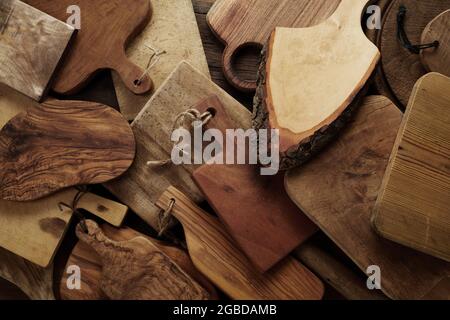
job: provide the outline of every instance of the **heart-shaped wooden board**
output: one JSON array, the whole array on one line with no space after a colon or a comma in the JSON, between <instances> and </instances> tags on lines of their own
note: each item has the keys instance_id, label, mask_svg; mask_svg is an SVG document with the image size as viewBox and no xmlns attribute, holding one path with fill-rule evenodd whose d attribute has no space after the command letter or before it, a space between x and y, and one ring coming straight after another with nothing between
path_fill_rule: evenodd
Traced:
<instances>
[{"instance_id":1,"label":"heart-shaped wooden board","mask_svg":"<svg viewBox=\"0 0 450 320\"><path fill-rule=\"evenodd\" d=\"M5 200L20 201L36 200L64 188L77 185L102 183L118 177L130 167L135 155L135 142L133 133L128 123L119 112L105 105L95 103L79 101L65 101L51 100L28 110L16 116L5 125L0 132L0 198Z\"/></svg>"},{"instance_id":2,"label":"heart-shaped wooden board","mask_svg":"<svg viewBox=\"0 0 450 320\"><path fill-rule=\"evenodd\" d=\"M117 72L128 89L136 94L142 94L151 90L153 86L151 79L145 74L143 69L130 62L125 53L125 48L131 39L135 37L150 21L152 12L150 0L57 0L25 0L25 2L50 15L62 21L81 19L81 27L75 40L56 77L53 90L61 94L74 94L86 85L96 72L102 69L111 69Z\"/></svg>"},{"instance_id":3,"label":"heart-shaped wooden board","mask_svg":"<svg viewBox=\"0 0 450 320\"><path fill-rule=\"evenodd\" d=\"M355 97L359 94L374 70L380 56L378 49L365 35L361 26L363 11L370 0L342 0L339 6L332 16L324 22L316 26L308 28L276 28L269 40L261 65L254 111L254 127L261 128L278 129L280 136L281 169L288 169L302 164L321 149L345 124L345 120L355 107Z\"/></svg>"}]
</instances>

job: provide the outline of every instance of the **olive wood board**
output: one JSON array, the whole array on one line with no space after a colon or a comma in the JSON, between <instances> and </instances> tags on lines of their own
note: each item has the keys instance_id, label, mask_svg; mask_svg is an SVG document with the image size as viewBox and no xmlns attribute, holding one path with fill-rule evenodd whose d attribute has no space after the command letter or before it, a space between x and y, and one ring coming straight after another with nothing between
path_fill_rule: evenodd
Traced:
<instances>
[{"instance_id":1,"label":"olive wood board","mask_svg":"<svg viewBox=\"0 0 450 320\"><path fill-rule=\"evenodd\" d=\"M450 262L450 78L437 73L430 73L420 78L416 85L411 97L392 153L375 207L372 222L378 233L384 237L404 245Z\"/></svg>"},{"instance_id":2,"label":"olive wood board","mask_svg":"<svg viewBox=\"0 0 450 320\"><path fill-rule=\"evenodd\" d=\"M104 300L109 299L101 289L100 283L102 272L102 263L99 255L89 246L80 240L74 248L67 262L59 290L61 299L66 300ZM182 250L146 236L132 229L126 227L118 229L105 224L100 227L104 234L109 238L116 241L127 241L139 237L143 237L150 241L169 257L207 291L210 299L217 300L218 296L216 289L193 265L188 255ZM80 290L70 290L67 285L71 273L69 268L74 265L79 266L82 275L81 279L81 286Z\"/></svg>"},{"instance_id":3,"label":"olive wood board","mask_svg":"<svg viewBox=\"0 0 450 320\"><path fill-rule=\"evenodd\" d=\"M93 184L106 182L123 174L132 164L135 153L135 142L133 133L128 123L119 112L108 106L96 103L81 101L68 101L48 100L40 105L36 105L17 115L7 122L0 131L0 199L16 201L29 201L39 199L64 188L78 185Z\"/></svg>"},{"instance_id":4,"label":"olive wood board","mask_svg":"<svg viewBox=\"0 0 450 320\"><path fill-rule=\"evenodd\" d=\"M341 0L280 0L276 1L268 0L216 0L207 15L207 22L213 33L226 45L223 55L223 71L226 78L233 86L242 91L254 91L256 88L256 82L239 78L234 69L234 61L243 47L250 46L256 46L261 47L265 45L272 31L277 27L303 28L312 26L322 22L334 12L340 1Z\"/></svg>"},{"instance_id":5,"label":"olive wood board","mask_svg":"<svg viewBox=\"0 0 450 320\"><path fill-rule=\"evenodd\" d=\"M372 265L379 266L381 271L381 286L384 293L392 299L421 299L446 282L450 273L450 264L386 240L378 236L371 228L370 218L394 144L402 118L401 112L387 98L380 96L370 96L365 102L355 116L353 121L343 133L341 137L324 152L303 167L288 172L285 181L286 189L291 198L313 222L317 224L353 261L364 272ZM450 286L440 293L447 299L450 295Z\"/></svg>"},{"instance_id":6,"label":"olive wood board","mask_svg":"<svg viewBox=\"0 0 450 320\"><path fill-rule=\"evenodd\" d=\"M265 272L283 259L299 245L305 241L317 231L317 227L303 214L289 198L284 189L284 175L280 174L273 176L262 176L258 165L245 165L205 164L193 173L194 180L224 224L230 234L254 265L260 270ZM197 104L195 108L202 113L212 109L214 116L204 129L219 129L225 137L227 129L235 129L224 107L215 95ZM223 146L221 154L223 159L229 146Z\"/></svg>"},{"instance_id":7,"label":"olive wood board","mask_svg":"<svg viewBox=\"0 0 450 320\"><path fill-rule=\"evenodd\" d=\"M60 69L57 74L52 88L55 92L66 95L75 94L85 86L97 72L103 69L111 69L118 73L126 87L135 94L143 94L150 91L154 85L148 75L144 74L144 70L130 61L125 52L126 47L131 40L144 29L151 19L152 13L151 2L147 0L58 0L25 0L25 2L50 15L62 21L66 21L78 13L81 25L79 31ZM72 12L68 9L76 6L80 9Z\"/></svg>"},{"instance_id":8,"label":"olive wood board","mask_svg":"<svg viewBox=\"0 0 450 320\"><path fill-rule=\"evenodd\" d=\"M45 13L34 8L19 0L1 0L0 5L0 83L3 83L28 96L39 102L44 98L54 74L76 31L73 27L59 21Z\"/></svg>"},{"instance_id":9,"label":"olive wood board","mask_svg":"<svg viewBox=\"0 0 450 320\"><path fill-rule=\"evenodd\" d=\"M60 209L59 204L64 203L71 205L74 198L78 191L74 188L70 188L36 201L26 202L15 202L0 200L0 246L42 267L47 267L51 262L63 238L72 214L70 210L64 207ZM116 226L120 226L125 218L128 208L116 202L88 193L79 200L78 207L88 211ZM29 109L38 104L26 96L20 94L5 86L0 85L0 107L2 111L0 115L0 128L16 115Z\"/></svg>"},{"instance_id":10,"label":"olive wood board","mask_svg":"<svg viewBox=\"0 0 450 320\"><path fill-rule=\"evenodd\" d=\"M153 12L152 20L138 36L130 42L126 52L130 60L143 69L153 65L149 72L154 84L155 90L159 88L181 60L186 60L205 75L209 77L209 69L191 0L151 0ZM129 91L117 74L113 73L114 85L121 112L128 120L133 120L149 100L153 92L141 95L136 95ZM160 54L159 57L153 55L153 50Z\"/></svg>"},{"instance_id":11,"label":"olive wood board","mask_svg":"<svg viewBox=\"0 0 450 320\"><path fill-rule=\"evenodd\" d=\"M194 202L174 187L170 187L162 195L157 204L164 211L172 206L171 214L183 224L189 254L195 266L202 273L221 290L231 298L235 300L317 300L322 298L324 290L322 282L311 272L296 260L290 257L284 260L275 267L263 275L256 270L224 229L218 220L199 208Z\"/></svg>"},{"instance_id":12,"label":"olive wood board","mask_svg":"<svg viewBox=\"0 0 450 320\"><path fill-rule=\"evenodd\" d=\"M160 232L160 225L159 218L160 210L155 204L158 199L167 188L172 185L189 195L195 202L200 203L205 199L192 180L191 174L200 166L187 164L183 165L148 166L147 161L157 161L169 159L173 148L171 138L174 119L181 113L187 110L203 99L215 94L223 104L227 106L227 111L235 126L241 128L247 129L251 127L251 114L238 102L188 63L183 61L175 69L153 96L131 125L136 139L137 147L136 159L131 167L123 176L104 185L122 201L126 204L154 229Z\"/></svg>"}]
</instances>

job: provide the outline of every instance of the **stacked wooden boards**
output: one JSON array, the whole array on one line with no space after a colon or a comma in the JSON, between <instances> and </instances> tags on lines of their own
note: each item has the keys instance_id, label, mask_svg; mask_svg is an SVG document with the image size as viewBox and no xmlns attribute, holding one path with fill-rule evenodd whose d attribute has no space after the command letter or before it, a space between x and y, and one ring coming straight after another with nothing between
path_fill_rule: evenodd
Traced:
<instances>
[{"instance_id":1,"label":"stacked wooden boards","mask_svg":"<svg viewBox=\"0 0 450 320\"><path fill-rule=\"evenodd\" d=\"M384 237L450 262L450 78L436 73L429 73L418 81L414 89L399 132L374 211L373 223L377 231Z\"/></svg>"},{"instance_id":2,"label":"stacked wooden boards","mask_svg":"<svg viewBox=\"0 0 450 320\"><path fill-rule=\"evenodd\" d=\"M50 82L75 32L74 28L18 0L1 0L0 5L0 82L5 84L38 101L42 100L46 93ZM36 25L41 26L36 29Z\"/></svg>"},{"instance_id":3,"label":"stacked wooden boards","mask_svg":"<svg viewBox=\"0 0 450 320\"><path fill-rule=\"evenodd\" d=\"M308 217L314 222L365 272L369 266L375 265L381 268L381 288L388 297L395 299L420 299L440 290L439 299L450 299L450 288L447 283L450 272L450 264L382 239L371 229L370 216L375 203L402 118L401 112L386 98L377 96L367 98L351 123L344 131L341 137L324 152L302 167L287 173L286 180L286 188L289 195Z\"/></svg>"}]
</instances>

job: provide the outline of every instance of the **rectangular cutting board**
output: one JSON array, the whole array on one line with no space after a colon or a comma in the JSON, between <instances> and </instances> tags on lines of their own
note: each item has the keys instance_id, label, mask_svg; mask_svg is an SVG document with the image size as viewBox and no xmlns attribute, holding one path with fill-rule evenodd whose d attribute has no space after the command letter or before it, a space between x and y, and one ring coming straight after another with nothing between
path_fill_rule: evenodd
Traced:
<instances>
[{"instance_id":1,"label":"rectangular cutting board","mask_svg":"<svg viewBox=\"0 0 450 320\"><path fill-rule=\"evenodd\" d=\"M154 83L155 90L159 87L182 60L186 60L209 78L209 71L208 66L191 0L151 0L153 12L151 21L138 37L132 41L127 49L127 57L144 70L149 67L149 63L155 63L153 67L148 71ZM114 84L121 112L128 120L133 120L151 97L153 92L139 96L135 95L127 89L117 74L113 73ZM150 62L153 52L151 48L160 52L166 52L158 58L154 57Z\"/></svg>"},{"instance_id":2,"label":"rectangular cutting board","mask_svg":"<svg viewBox=\"0 0 450 320\"><path fill-rule=\"evenodd\" d=\"M1 0L0 5L0 82L5 84L38 101L42 100L48 88L53 75L75 32L74 28L19 0Z\"/></svg>"},{"instance_id":3,"label":"rectangular cutting board","mask_svg":"<svg viewBox=\"0 0 450 320\"><path fill-rule=\"evenodd\" d=\"M450 273L450 264L386 240L378 236L371 228L370 218L397 134L402 118L401 112L386 98L379 96L367 98L353 120L344 131L340 138L324 152L302 167L288 172L285 181L287 191L291 198L302 210L315 223L365 272L370 265L380 266L382 291L389 297L395 299L420 299L437 290L442 290L441 298L450 299L450 287L441 288L446 282Z\"/></svg>"},{"instance_id":4,"label":"rectangular cutting board","mask_svg":"<svg viewBox=\"0 0 450 320\"><path fill-rule=\"evenodd\" d=\"M430 73L421 78L417 83L411 96L383 182L379 196L376 203L372 222L379 234L391 240L450 262L450 78L436 73Z\"/></svg>"}]
</instances>

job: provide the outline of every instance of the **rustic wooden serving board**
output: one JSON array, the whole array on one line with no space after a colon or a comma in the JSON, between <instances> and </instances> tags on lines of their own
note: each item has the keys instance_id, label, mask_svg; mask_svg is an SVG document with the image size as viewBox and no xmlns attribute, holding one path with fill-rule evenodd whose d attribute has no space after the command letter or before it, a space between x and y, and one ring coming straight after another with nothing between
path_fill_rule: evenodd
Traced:
<instances>
[{"instance_id":1,"label":"rustic wooden serving board","mask_svg":"<svg viewBox=\"0 0 450 320\"><path fill-rule=\"evenodd\" d=\"M102 271L102 263L99 256L91 247L80 241L79 241L73 250L67 262L64 274L60 284L59 292L60 296L63 300L101 300L108 299L100 287L100 282ZM217 291L214 287L194 266L188 255L183 251L175 247L171 246L152 238L147 237L140 233L129 228L122 228L118 229L105 224L100 227L104 234L109 238L116 241L123 241L130 240L137 237L145 237L159 248L163 252L168 256L196 281L208 292L210 299L218 299ZM72 265L79 266L82 274L81 280L81 290L72 290L68 289L67 282L71 273L67 272Z\"/></svg>"},{"instance_id":2,"label":"rustic wooden serving board","mask_svg":"<svg viewBox=\"0 0 450 320\"><path fill-rule=\"evenodd\" d=\"M236 127L249 129L251 125L251 115L245 108L199 71L186 62L181 62L150 100L132 124L132 128L136 139L137 147L136 159L130 169L120 178L104 185L123 202L129 206L144 220L156 230L160 230L159 219L160 209L154 204L160 196L169 186L174 185L197 202L203 202L204 198L190 176L198 166L190 165L152 167L147 165L148 161L166 160L170 157L173 145L170 139L174 120L178 114L187 110L200 101L212 95L217 95L222 103L227 106L227 110Z\"/></svg>"},{"instance_id":3,"label":"rustic wooden serving board","mask_svg":"<svg viewBox=\"0 0 450 320\"><path fill-rule=\"evenodd\" d=\"M35 200L67 187L79 185L102 183L118 177L129 168L133 161L135 153L135 143L133 133L128 123L121 114L112 108L102 104L80 101L64 101L52 100L28 109L12 118L0 131L0 198L5 200L20 201L26 201Z\"/></svg>"},{"instance_id":4,"label":"rustic wooden serving board","mask_svg":"<svg viewBox=\"0 0 450 320\"><path fill-rule=\"evenodd\" d=\"M415 86L400 129L374 210L373 225L382 236L399 243L450 262L450 79L440 74L430 73L420 79Z\"/></svg>"},{"instance_id":5,"label":"rustic wooden serving board","mask_svg":"<svg viewBox=\"0 0 450 320\"><path fill-rule=\"evenodd\" d=\"M195 266L218 287L231 298L237 300L316 300L322 298L324 287L320 280L306 268L293 258L288 258L267 273L262 274L252 267L250 262L237 247L233 241L216 218L210 216L199 208L187 197L175 188L171 187L161 196L157 204L161 209L166 210L173 204L171 212L182 224L185 232L189 253Z\"/></svg>"},{"instance_id":6,"label":"rustic wooden serving board","mask_svg":"<svg viewBox=\"0 0 450 320\"><path fill-rule=\"evenodd\" d=\"M2 0L0 4L0 82L5 84L38 101L44 98L55 71L75 32L74 28L18 0ZM36 28L37 24L41 27Z\"/></svg>"},{"instance_id":7,"label":"rustic wooden serving board","mask_svg":"<svg viewBox=\"0 0 450 320\"><path fill-rule=\"evenodd\" d=\"M344 132L341 137L324 152L303 167L288 172L286 178L287 191L293 201L360 267L364 273L369 266L375 265L381 267L381 284L383 292L389 297L395 299L421 299L445 284L450 274L450 264L380 238L370 227L370 216L375 203L402 118L401 112L386 98L379 96L372 96L367 99L355 116L354 120ZM441 291L441 297L447 300L450 296L450 286Z\"/></svg>"},{"instance_id":8,"label":"rustic wooden serving board","mask_svg":"<svg viewBox=\"0 0 450 320\"><path fill-rule=\"evenodd\" d=\"M209 76L208 66L191 0L151 0L153 13L151 22L146 27L130 44L126 52L130 60L143 69L149 68L149 62L154 65L148 72L153 81L155 89L159 88L174 69L182 60L186 60L205 75ZM136 95L129 91L117 74L113 73L114 85L121 112L128 120L133 120L149 100L152 94ZM150 61L153 53L151 47L159 53L164 52L159 58L155 57Z\"/></svg>"},{"instance_id":9,"label":"rustic wooden serving board","mask_svg":"<svg viewBox=\"0 0 450 320\"><path fill-rule=\"evenodd\" d=\"M74 94L86 85L96 72L102 69L111 69L117 72L128 89L135 94L142 94L151 90L153 85L148 74L142 77L144 70L132 63L125 54L125 47L150 21L152 12L150 0L57 0L24 0L29 4L44 12L58 19L65 21L71 17L72 13L68 13L68 8L75 5L79 7L81 16L81 27L70 51L56 77L53 90L61 94Z\"/></svg>"},{"instance_id":10,"label":"rustic wooden serving board","mask_svg":"<svg viewBox=\"0 0 450 320\"><path fill-rule=\"evenodd\" d=\"M209 164L197 169L193 174L193 178L211 205L224 223L231 235L254 265L260 270L264 272L271 268L317 231L317 227L303 214L289 198L284 189L284 176L280 174L276 176L262 176L258 165L231 165ZM217 97L213 96L201 102L194 107L202 113L214 109L214 116L204 129L219 129L225 137L226 129L235 129L226 112L226 107L221 104ZM224 146L222 154L226 154L227 146Z\"/></svg>"},{"instance_id":11,"label":"rustic wooden serving board","mask_svg":"<svg viewBox=\"0 0 450 320\"><path fill-rule=\"evenodd\" d=\"M223 70L226 77L229 82L238 89L244 91L254 91L256 88L256 82L244 79L240 79L235 73L233 66L233 60L241 48L249 45L262 47L265 44L275 27L290 27L295 28L309 27L323 21L331 15L339 4L340 0L280 0L276 1L268 0L217 0L208 13L207 17L207 21L211 29L216 35L226 46L223 56Z\"/></svg>"},{"instance_id":12,"label":"rustic wooden serving board","mask_svg":"<svg viewBox=\"0 0 450 320\"><path fill-rule=\"evenodd\" d=\"M37 201L21 203L0 200L0 246L43 267L47 267L51 262L63 238L72 214L66 207L62 212L59 207L59 203L71 204L78 191L74 187ZM120 226L125 218L127 207L115 202L90 194L85 194L78 203L79 208L87 210L114 225ZM35 107L37 103L5 86L0 86L0 128L10 119L19 113Z\"/></svg>"}]
</instances>

